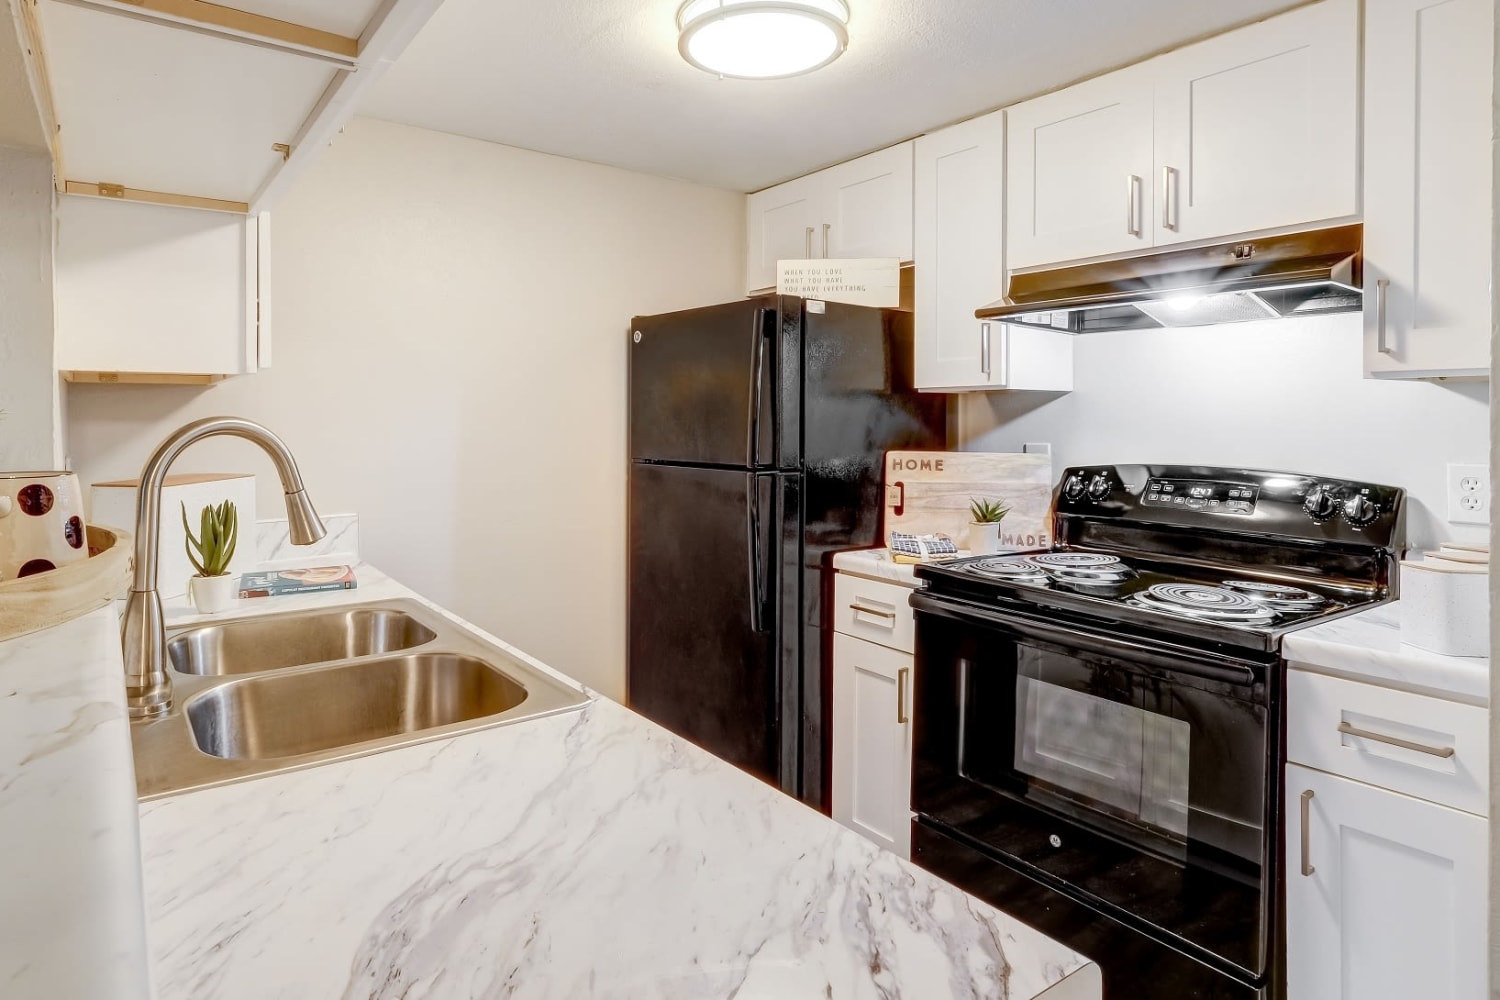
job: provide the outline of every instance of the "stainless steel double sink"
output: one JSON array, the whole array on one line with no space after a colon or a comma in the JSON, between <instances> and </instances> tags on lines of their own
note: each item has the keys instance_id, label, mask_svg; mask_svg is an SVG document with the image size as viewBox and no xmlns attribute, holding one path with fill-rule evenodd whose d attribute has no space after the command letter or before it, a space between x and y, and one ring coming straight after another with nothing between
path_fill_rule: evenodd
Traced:
<instances>
[{"instance_id":1,"label":"stainless steel double sink","mask_svg":"<svg viewBox=\"0 0 1500 1000\"><path fill-rule=\"evenodd\" d=\"M174 709L162 719L131 723L138 793L141 800L362 755L571 710L586 704L588 696L527 665L415 601L395 600L200 624L168 631L168 654L174 690Z\"/></svg>"}]
</instances>

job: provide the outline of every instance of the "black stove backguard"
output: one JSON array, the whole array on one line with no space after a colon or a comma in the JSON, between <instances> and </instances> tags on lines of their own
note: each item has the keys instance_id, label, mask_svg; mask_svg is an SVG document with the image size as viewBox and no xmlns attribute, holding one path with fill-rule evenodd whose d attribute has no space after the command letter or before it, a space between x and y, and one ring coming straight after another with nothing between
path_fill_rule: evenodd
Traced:
<instances>
[{"instance_id":1,"label":"black stove backguard","mask_svg":"<svg viewBox=\"0 0 1500 1000\"><path fill-rule=\"evenodd\" d=\"M1054 498L1054 550L1116 554L1131 567L1129 578L1104 588L993 579L959 562L918 566L923 587L912 596L917 626L914 686L913 843L917 862L1089 955L1104 971L1106 1000L1141 997L1270 999L1283 996L1276 943L1284 734L1282 634L1392 597L1403 523L1403 491L1378 485L1290 474L1179 466L1091 466L1066 470ZM1143 606L1135 595L1167 580L1212 586L1239 579L1313 590L1322 600L1254 623L1199 621Z\"/></svg>"},{"instance_id":2,"label":"black stove backguard","mask_svg":"<svg viewBox=\"0 0 1500 1000\"><path fill-rule=\"evenodd\" d=\"M1085 549L1142 556L1181 566L1239 566L1295 584L1349 590L1383 597L1395 595L1397 559L1404 546L1404 490L1387 486L1297 474L1194 466L1116 465L1077 467L1066 469L1054 494L1054 534L1057 549Z\"/></svg>"}]
</instances>

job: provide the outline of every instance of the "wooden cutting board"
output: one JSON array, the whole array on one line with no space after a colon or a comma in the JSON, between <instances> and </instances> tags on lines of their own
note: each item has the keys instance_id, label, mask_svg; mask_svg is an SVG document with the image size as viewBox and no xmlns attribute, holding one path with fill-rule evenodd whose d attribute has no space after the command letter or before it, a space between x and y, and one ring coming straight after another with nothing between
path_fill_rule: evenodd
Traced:
<instances>
[{"instance_id":1,"label":"wooden cutting board","mask_svg":"<svg viewBox=\"0 0 1500 1000\"><path fill-rule=\"evenodd\" d=\"M1013 453L888 451L885 463L885 538L893 531L915 534L942 533L952 538L961 549L968 549L969 502L973 498L998 498L1012 509L1001 524L1002 547L1015 551L1050 547L1053 480L1051 456Z\"/></svg>"}]
</instances>

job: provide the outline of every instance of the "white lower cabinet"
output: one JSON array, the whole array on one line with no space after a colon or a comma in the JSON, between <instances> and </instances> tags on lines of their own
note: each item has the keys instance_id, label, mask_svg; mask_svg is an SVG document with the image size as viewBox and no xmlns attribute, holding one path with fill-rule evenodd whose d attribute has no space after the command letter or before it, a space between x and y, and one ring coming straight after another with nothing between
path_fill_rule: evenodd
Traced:
<instances>
[{"instance_id":1,"label":"white lower cabinet","mask_svg":"<svg viewBox=\"0 0 1500 1000\"><path fill-rule=\"evenodd\" d=\"M1487 823L1483 818L1359 782L1293 764L1287 767L1286 844L1288 1000L1413 1000L1480 1000L1487 995L1486 950Z\"/></svg>"},{"instance_id":2,"label":"white lower cabinet","mask_svg":"<svg viewBox=\"0 0 1500 1000\"><path fill-rule=\"evenodd\" d=\"M840 633L834 635L833 750L832 761L833 819L906 858L910 853L910 776L911 770L910 677L913 655Z\"/></svg>"}]
</instances>

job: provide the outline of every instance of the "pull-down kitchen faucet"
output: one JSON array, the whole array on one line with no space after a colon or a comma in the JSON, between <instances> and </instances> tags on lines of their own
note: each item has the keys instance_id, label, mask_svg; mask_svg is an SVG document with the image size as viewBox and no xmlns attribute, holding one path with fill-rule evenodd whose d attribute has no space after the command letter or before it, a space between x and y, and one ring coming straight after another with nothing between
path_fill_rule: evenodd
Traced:
<instances>
[{"instance_id":1,"label":"pull-down kitchen faucet","mask_svg":"<svg viewBox=\"0 0 1500 1000\"><path fill-rule=\"evenodd\" d=\"M225 435L240 437L259 445L272 459L283 485L292 543L308 546L327 533L306 493L293 456L278 437L260 424L234 417L212 417L188 423L164 440L152 455L143 470L138 488L134 575L122 622L122 639L128 711L131 719L147 719L164 715L172 705L172 685L166 669L166 646L163 613L157 589L161 492L169 467L188 446L206 437Z\"/></svg>"}]
</instances>

